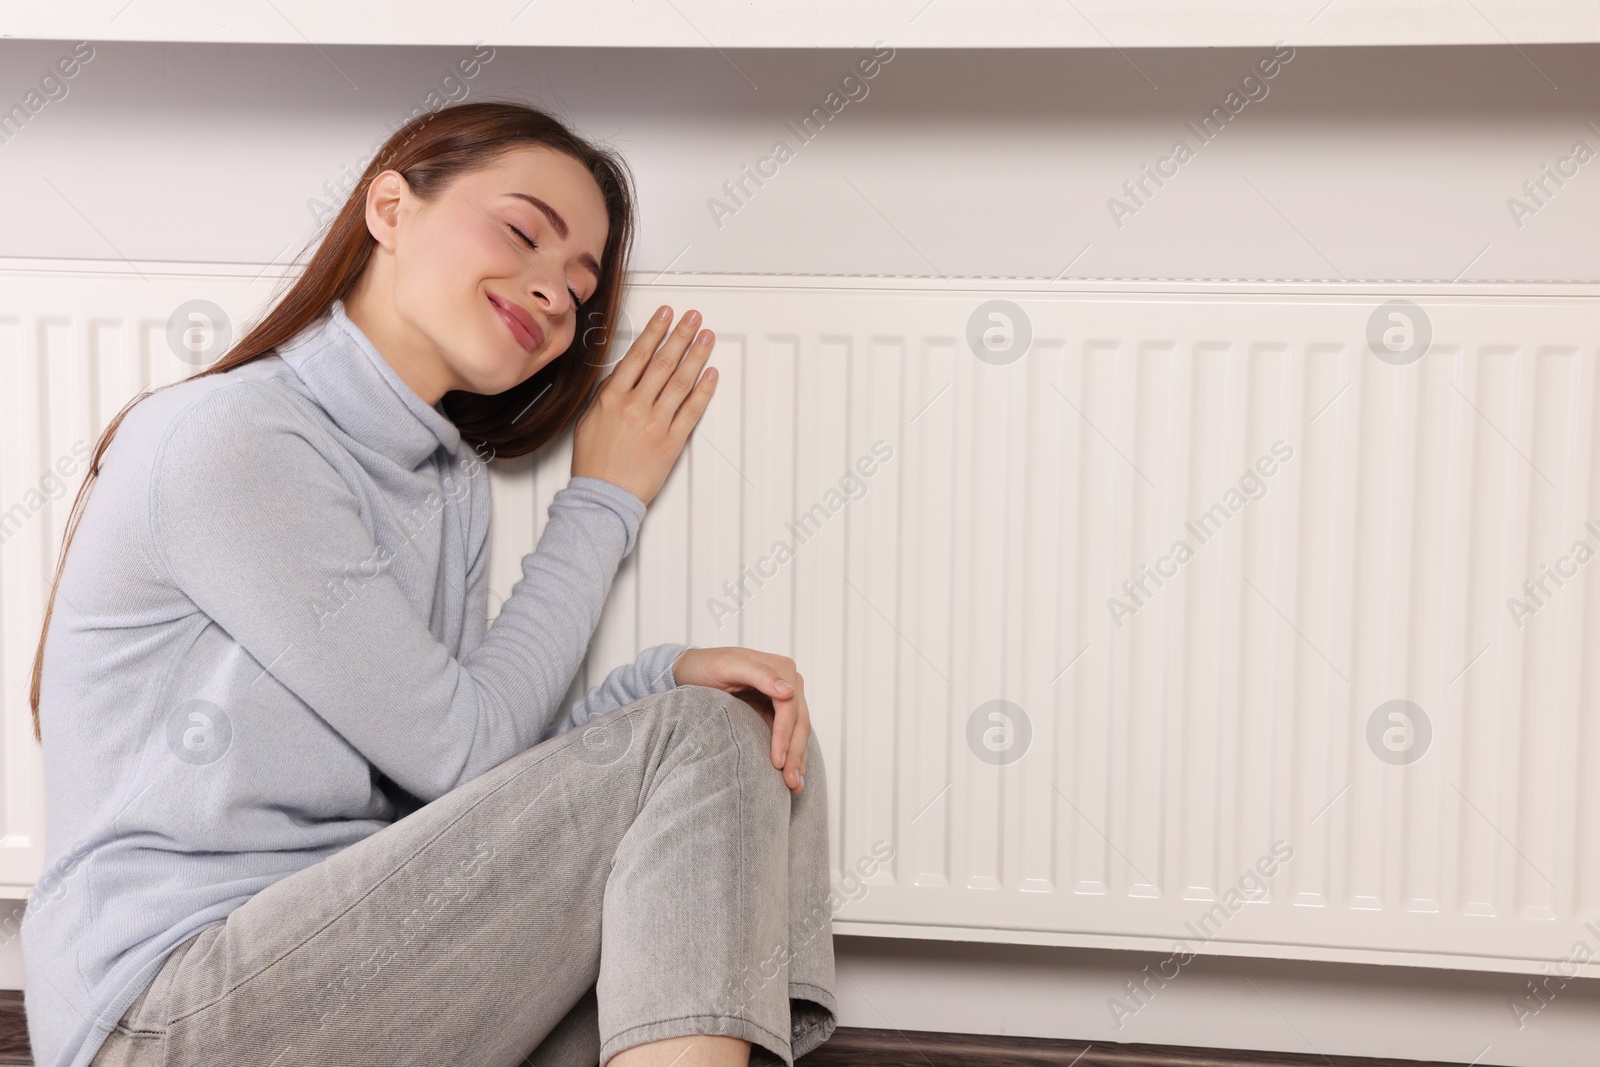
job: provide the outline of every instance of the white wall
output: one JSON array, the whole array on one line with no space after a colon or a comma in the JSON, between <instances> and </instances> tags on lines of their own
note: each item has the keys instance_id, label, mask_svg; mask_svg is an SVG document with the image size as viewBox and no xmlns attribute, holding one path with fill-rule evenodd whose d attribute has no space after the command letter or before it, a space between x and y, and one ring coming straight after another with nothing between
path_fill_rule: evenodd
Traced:
<instances>
[{"instance_id":1,"label":"white wall","mask_svg":"<svg viewBox=\"0 0 1600 1067\"><path fill-rule=\"evenodd\" d=\"M1593 280L1600 223L1600 164L1584 167L1518 228L1505 202L1581 139L1600 149L1600 47L1300 49L1236 119L1119 228L1105 202L1188 131L1183 124L1218 104L1263 50L898 53L816 141L801 147L785 123L816 106L863 51L500 50L469 86L473 96L514 94L551 107L624 150L638 176L644 211L635 267L671 270L1037 276ZM68 87L0 148L0 255L267 262L294 254L314 233L307 202L360 167L379 138L425 100L468 49L102 44ZM1198 960L1118 1031L1105 1005L1149 960L1131 953L839 939L839 985L845 1025L989 1032L1522 1064L1579 1063L1600 1035L1600 982L1571 983L1520 1032L1510 1005L1525 992L1525 977L1241 960ZM0 41L0 109L21 98L70 43ZM798 151L763 188L718 227L705 203L781 138ZM0 986L21 984L15 940L0 945Z\"/></svg>"},{"instance_id":2,"label":"white wall","mask_svg":"<svg viewBox=\"0 0 1600 1067\"><path fill-rule=\"evenodd\" d=\"M798 145L784 124L815 107L863 51L500 50L468 87L474 95L521 92L619 145L637 170L644 199L639 268L712 271L1014 275L1132 277L1579 279L1594 278L1593 242L1600 229L1600 167L1586 167L1518 230L1505 201L1582 138L1600 149L1597 48L1588 46L1302 49L1230 125L1118 230L1105 202L1188 131L1183 124L1220 103L1262 50L899 52L870 83L867 98L851 104L719 230L705 202L781 138ZM267 261L312 236L306 201L365 161L375 141L428 96L468 49L102 44L68 89L0 149L1 255ZM0 107L17 100L69 47L67 43L0 41Z\"/></svg>"}]
</instances>

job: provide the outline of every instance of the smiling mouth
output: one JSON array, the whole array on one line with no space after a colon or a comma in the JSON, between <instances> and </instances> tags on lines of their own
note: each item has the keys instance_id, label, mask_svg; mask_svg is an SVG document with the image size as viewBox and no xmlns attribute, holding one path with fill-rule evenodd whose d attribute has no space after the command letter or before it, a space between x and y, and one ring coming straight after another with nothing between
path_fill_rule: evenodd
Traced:
<instances>
[{"instance_id":1,"label":"smiling mouth","mask_svg":"<svg viewBox=\"0 0 1600 1067\"><path fill-rule=\"evenodd\" d=\"M520 346L530 353L537 351L544 342L544 336L537 324L521 309L506 305L490 294L487 300Z\"/></svg>"}]
</instances>

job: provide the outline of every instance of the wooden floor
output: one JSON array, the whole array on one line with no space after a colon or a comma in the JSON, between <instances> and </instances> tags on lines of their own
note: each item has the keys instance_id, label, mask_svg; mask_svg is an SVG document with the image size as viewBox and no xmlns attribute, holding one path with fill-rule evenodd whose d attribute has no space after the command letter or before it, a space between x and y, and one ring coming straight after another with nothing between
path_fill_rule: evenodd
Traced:
<instances>
[{"instance_id":1,"label":"wooden floor","mask_svg":"<svg viewBox=\"0 0 1600 1067\"><path fill-rule=\"evenodd\" d=\"M1314 1067L1464 1067L1468 1065L1418 1061L1235 1051L1132 1044L1089 1044L1075 1041L851 1028L839 1028L829 1041L796 1063L811 1067L1016 1067Z\"/></svg>"},{"instance_id":2,"label":"wooden floor","mask_svg":"<svg viewBox=\"0 0 1600 1067\"><path fill-rule=\"evenodd\" d=\"M849 1028L839 1028L827 1043L800 1059L806 1067L1003 1067L1313 1067L1466 1067L1458 1064L1192 1049L1148 1045L1092 1044L1071 1041ZM27 1038L21 991L0 991L0 1065L32 1064Z\"/></svg>"},{"instance_id":3,"label":"wooden floor","mask_svg":"<svg viewBox=\"0 0 1600 1067\"><path fill-rule=\"evenodd\" d=\"M23 1011L23 993L17 990L0 990L0 1065L33 1064L27 1037L26 1023Z\"/></svg>"}]
</instances>

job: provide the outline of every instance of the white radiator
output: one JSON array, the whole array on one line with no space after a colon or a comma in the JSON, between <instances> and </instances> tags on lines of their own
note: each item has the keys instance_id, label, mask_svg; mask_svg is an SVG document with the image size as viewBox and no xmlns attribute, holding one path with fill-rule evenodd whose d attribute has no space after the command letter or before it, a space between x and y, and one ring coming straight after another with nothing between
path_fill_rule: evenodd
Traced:
<instances>
[{"instance_id":1,"label":"white radiator","mask_svg":"<svg viewBox=\"0 0 1600 1067\"><path fill-rule=\"evenodd\" d=\"M1600 543L1596 365L1600 286L1190 283L671 275L638 278L628 308L637 323L658 303L700 308L717 336L718 393L620 573L577 692L650 643L738 644L793 655L803 672L830 779L838 933L1203 951L1525 972L1600 941L1600 827L1599 667L1593 631L1600 591L1585 565ZM277 275L258 266L0 261L0 356L5 372L0 508L21 519L0 550L5 721L0 883L22 890L41 870L39 758L29 730L25 688L47 579L71 497L45 502L40 479L142 387L193 371L167 345L168 316L188 299L214 300L242 327L269 296ZM567 448L496 466L493 587L508 592L570 462Z\"/></svg>"}]
</instances>

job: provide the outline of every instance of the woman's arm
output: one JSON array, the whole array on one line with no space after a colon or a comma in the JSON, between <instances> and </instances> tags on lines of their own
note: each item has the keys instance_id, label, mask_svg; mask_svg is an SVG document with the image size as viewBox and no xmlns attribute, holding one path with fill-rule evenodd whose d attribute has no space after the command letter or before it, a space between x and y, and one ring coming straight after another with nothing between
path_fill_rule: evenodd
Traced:
<instances>
[{"instance_id":1,"label":"woman's arm","mask_svg":"<svg viewBox=\"0 0 1600 1067\"><path fill-rule=\"evenodd\" d=\"M595 717L649 695L674 688L677 684L672 668L673 661L689 646L677 643L664 643L643 650L634 662L614 668L600 684L592 688L566 712L546 736L556 736L576 726L584 725Z\"/></svg>"},{"instance_id":2,"label":"woman's arm","mask_svg":"<svg viewBox=\"0 0 1600 1067\"><path fill-rule=\"evenodd\" d=\"M617 486L584 477L556 493L537 550L523 557L520 579L481 641L458 660L433 635L426 620L390 573L398 554L416 549L376 544L357 497L331 462L306 438L303 424L265 385L245 380L207 391L176 416L153 454L148 490L148 545L157 571L242 646L274 681L308 705L386 775L424 801L432 800L534 744L549 731L589 644L618 564L632 547L645 509L642 500Z\"/></svg>"},{"instance_id":3,"label":"woman's arm","mask_svg":"<svg viewBox=\"0 0 1600 1067\"><path fill-rule=\"evenodd\" d=\"M672 666L677 655L690 646L676 643L663 643L642 650L633 662L614 668L601 683L591 688L563 714L541 738L553 737L606 712L657 692L669 690L677 685ZM467 613L462 648L463 655L481 642L485 631L488 589L486 552L480 552L473 564L468 577ZM574 484L593 484L598 481L581 476L573 479Z\"/></svg>"}]
</instances>

